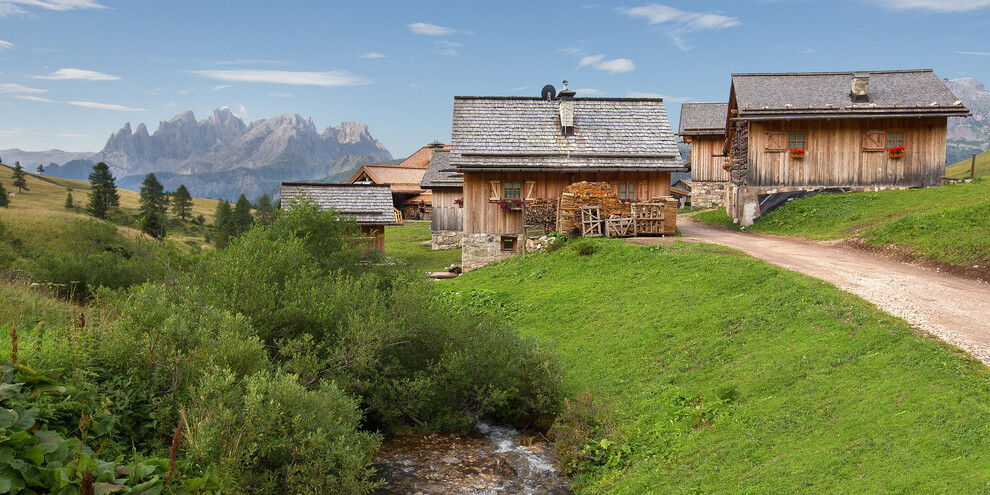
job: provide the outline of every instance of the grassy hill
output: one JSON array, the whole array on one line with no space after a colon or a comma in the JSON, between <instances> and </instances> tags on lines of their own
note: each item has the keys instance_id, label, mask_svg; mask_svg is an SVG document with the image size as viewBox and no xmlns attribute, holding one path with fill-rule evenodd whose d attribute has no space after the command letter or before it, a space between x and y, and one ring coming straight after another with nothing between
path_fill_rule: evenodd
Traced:
<instances>
[{"instance_id":1,"label":"grassy hill","mask_svg":"<svg viewBox=\"0 0 990 495\"><path fill-rule=\"evenodd\" d=\"M27 190L18 193L13 184L13 167L0 164L0 182L9 193L13 193L9 208L0 208L0 219L17 238L28 239L33 244L46 249L57 246L67 224L76 219L89 217L85 212L90 186L89 182L45 176L41 174L27 174ZM120 210L112 214L110 219L121 231L135 234L139 232L137 224L140 193L118 188L120 196ZM191 246L204 246L205 227L170 217L169 238L182 245ZM209 223L212 219L218 200L194 198L191 218L203 215ZM68 210L64 208L67 193L72 193L75 208Z\"/></svg>"},{"instance_id":2,"label":"grassy hill","mask_svg":"<svg viewBox=\"0 0 990 495\"><path fill-rule=\"evenodd\" d=\"M966 159L946 167L946 176L958 178L969 178L972 164L970 159ZM977 155L976 159L975 174L976 177L983 177L990 176L990 150Z\"/></svg>"},{"instance_id":3,"label":"grassy hill","mask_svg":"<svg viewBox=\"0 0 990 495\"><path fill-rule=\"evenodd\" d=\"M572 399L585 390L602 403L598 409L611 414L617 433L602 443L607 428L596 429L585 450L589 463L602 465L576 481L585 488L578 493L983 493L990 482L990 434L985 419L990 412L990 371L949 345L917 334L909 325L830 285L713 245L632 246L617 240L571 241L557 252L520 256L442 283L467 306L490 308L494 318L506 319L523 334L553 341L566 367L565 384Z\"/></svg>"},{"instance_id":4,"label":"grassy hill","mask_svg":"<svg viewBox=\"0 0 990 495\"><path fill-rule=\"evenodd\" d=\"M978 179L974 182L933 188L838 194L822 194L789 202L758 219L748 230L765 233L798 236L816 239L858 239L871 246L891 249L926 261L943 264L979 274L990 274L990 203L990 181ZM708 223L732 226L724 211L719 209L697 214L695 218Z\"/></svg>"}]
</instances>

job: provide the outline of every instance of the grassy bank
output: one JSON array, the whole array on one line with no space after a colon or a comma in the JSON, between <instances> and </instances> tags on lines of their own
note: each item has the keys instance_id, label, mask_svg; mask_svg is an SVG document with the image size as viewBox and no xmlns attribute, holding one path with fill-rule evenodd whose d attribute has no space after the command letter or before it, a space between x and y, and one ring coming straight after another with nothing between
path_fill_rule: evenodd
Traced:
<instances>
[{"instance_id":1,"label":"grassy bank","mask_svg":"<svg viewBox=\"0 0 990 495\"><path fill-rule=\"evenodd\" d=\"M386 256L400 260L413 270L419 273L430 271L440 271L452 264L459 264L461 260L461 250L434 251L428 246L421 245L422 242L431 240L430 222L406 221L402 225L390 226L386 227L385 252Z\"/></svg>"},{"instance_id":2,"label":"grassy bank","mask_svg":"<svg viewBox=\"0 0 990 495\"><path fill-rule=\"evenodd\" d=\"M856 238L871 246L892 249L924 260L942 263L967 270L985 271L990 264L990 192L990 181L978 180L972 183L956 184L934 188L838 194L822 194L789 202L758 219L749 231L829 240ZM694 218L707 223L735 228L722 209L697 214Z\"/></svg>"},{"instance_id":3,"label":"grassy bank","mask_svg":"<svg viewBox=\"0 0 990 495\"><path fill-rule=\"evenodd\" d=\"M946 167L946 176L958 178L969 178L971 173L972 163L972 159L966 159ZM976 156L975 177L985 177L990 176L990 151L986 151Z\"/></svg>"},{"instance_id":4,"label":"grassy bank","mask_svg":"<svg viewBox=\"0 0 990 495\"><path fill-rule=\"evenodd\" d=\"M990 372L949 346L915 334L908 325L831 286L714 246L678 244L668 248L630 246L616 240L581 241L597 252L579 257L576 242L553 253L517 258L470 273L444 284L472 304L497 308L522 333L554 341L566 366L565 383L572 397L585 390L610 403L632 455L624 458L622 448L605 456L605 466L576 482L586 485L582 493L973 493L986 491L990 476L990 435L984 419L990 411Z\"/></svg>"}]
</instances>

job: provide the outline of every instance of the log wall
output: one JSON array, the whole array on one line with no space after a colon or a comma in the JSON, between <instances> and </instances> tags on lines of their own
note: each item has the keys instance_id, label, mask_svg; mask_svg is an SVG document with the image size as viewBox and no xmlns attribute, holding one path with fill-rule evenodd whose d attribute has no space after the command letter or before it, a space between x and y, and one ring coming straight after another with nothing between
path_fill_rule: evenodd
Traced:
<instances>
[{"instance_id":1,"label":"log wall","mask_svg":"<svg viewBox=\"0 0 990 495\"><path fill-rule=\"evenodd\" d=\"M944 174L946 153L946 117L928 117L924 118L792 120L786 121L751 121L749 129L748 167L745 183L751 186L762 187L811 186L835 187L850 186L926 186L937 185ZM885 142L887 132L903 132L906 150L904 158L889 158L885 149L873 150L864 149L865 134L871 131L881 133ZM792 158L787 150L771 151L766 148L772 144L770 133L786 133L803 132L806 138L806 154L804 158Z\"/></svg>"},{"instance_id":2,"label":"log wall","mask_svg":"<svg viewBox=\"0 0 990 495\"><path fill-rule=\"evenodd\" d=\"M521 184L523 199L558 199L566 186L578 182L608 182L617 194L620 183L630 183L635 184L636 201L646 201L654 196L670 196L670 172L588 172L582 173L558 172L464 172L464 210L463 225L465 233L513 234L523 232L523 220L521 212L504 212L492 198L492 181L497 181L498 197L501 197L501 184L505 182L517 182Z\"/></svg>"},{"instance_id":3,"label":"log wall","mask_svg":"<svg viewBox=\"0 0 990 495\"><path fill-rule=\"evenodd\" d=\"M690 157L691 165L691 175L692 181L701 182L729 181L729 173L723 169L724 159L722 155L725 136L691 136L691 144Z\"/></svg>"},{"instance_id":4,"label":"log wall","mask_svg":"<svg viewBox=\"0 0 990 495\"><path fill-rule=\"evenodd\" d=\"M456 204L455 200L463 197L463 189L432 189L433 202L431 224L431 230L435 232L443 230L452 231L461 231L463 227L463 223L462 218L464 209Z\"/></svg>"}]
</instances>

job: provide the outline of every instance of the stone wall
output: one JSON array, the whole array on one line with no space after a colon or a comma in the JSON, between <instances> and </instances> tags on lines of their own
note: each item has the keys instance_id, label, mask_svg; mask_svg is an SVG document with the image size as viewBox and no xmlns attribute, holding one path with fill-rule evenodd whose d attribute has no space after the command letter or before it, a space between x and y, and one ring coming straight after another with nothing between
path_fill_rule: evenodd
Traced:
<instances>
[{"instance_id":1,"label":"stone wall","mask_svg":"<svg viewBox=\"0 0 990 495\"><path fill-rule=\"evenodd\" d=\"M462 270L467 271L479 268L493 262L518 255L523 253L524 237L521 233L517 235L474 233L463 234L462 245ZM511 251L503 251L501 239L507 236L516 237L515 250Z\"/></svg>"},{"instance_id":2,"label":"stone wall","mask_svg":"<svg viewBox=\"0 0 990 495\"><path fill-rule=\"evenodd\" d=\"M726 202L726 195L729 189L730 183L726 181L708 181L704 182L696 181L692 181L691 205L699 207L714 207L725 206Z\"/></svg>"},{"instance_id":3,"label":"stone wall","mask_svg":"<svg viewBox=\"0 0 990 495\"><path fill-rule=\"evenodd\" d=\"M440 230L432 232L431 246L432 250L449 250L461 248L463 234L461 231L449 230Z\"/></svg>"}]
</instances>

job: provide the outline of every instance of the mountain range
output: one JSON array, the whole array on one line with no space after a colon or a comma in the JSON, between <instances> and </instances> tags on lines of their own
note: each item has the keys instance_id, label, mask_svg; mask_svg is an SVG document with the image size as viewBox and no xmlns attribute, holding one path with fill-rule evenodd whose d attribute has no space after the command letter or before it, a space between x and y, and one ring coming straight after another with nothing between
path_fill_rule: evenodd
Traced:
<instances>
[{"instance_id":1,"label":"mountain range","mask_svg":"<svg viewBox=\"0 0 990 495\"><path fill-rule=\"evenodd\" d=\"M137 190L146 173L154 172L167 190L173 190L183 183L194 196L233 200L243 193L251 199L273 190L283 181L301 181L344 176L362 164L391 160L390 152L369 134L366 123L344 122L319 132L310 118L304 119L296 114L284 114L246 124L225 107L214 111L209 118L197 121L192 111L185 111L164 122L151 135L143 122L132 131L130 122L109 137L102 151L94 154L67 153L54 150L37 154L10 150L0 151L6 163L24 157L23 163L46 163L46 158L71 158L61 164L53 160L47 162L45 175L86 180L93 164L102 161L108 164L120 187Z\"/></svg>"},{"instance_id":2,"label":"mountain range","mask_svg":"<svg viewBox=\"0 0 990 495\"><path fill-rule=\"evenodd\" d=\"M948 123L947 164L953 164L990 149L990 92L977 80L970 78L964 78L944 81L959 99L970 109L972 116L963 119L957 118L951 118Z\"/></svg>"}]
</instances>

